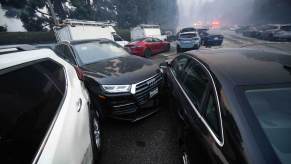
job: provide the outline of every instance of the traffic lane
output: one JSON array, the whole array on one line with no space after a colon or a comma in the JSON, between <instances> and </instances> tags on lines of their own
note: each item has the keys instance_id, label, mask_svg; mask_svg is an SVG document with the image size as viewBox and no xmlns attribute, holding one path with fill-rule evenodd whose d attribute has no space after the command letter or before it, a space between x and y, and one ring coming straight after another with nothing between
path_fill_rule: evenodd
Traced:
<instances>
[{"instance_id":1,"label":"traffic lane","mask_svg":"<svg viewBox=\"0 0 291 164\"><path fill-rule=\"evenodd\" d=\"M289 42L275 42L267 41L249 37L246 37L242 35L229 30L224 30L220 32L224 35L224 42L223 47L228 48L254 48L264 50L270 50L283 52L289 54L291 54L291 43Z\"/></svg>"},{"instance_id":2,"label":"traffic lane","mask_svg":"<svg viewBox=\"0 0 291 164\"><path fill-rule=\"evenodd\" d=\"M123 164L155 164L160 163L175 164L180 163L181 158L180 154L177 129L179 125L175 114L168 103L167 96L163 96L159 108L160 110L155 114L143 120L133 123L125 122L114 120L108 120L104 123L103 132L103 148L101 157L100 164L114 164L118 163Z\"/></svg>"}]
</instances>

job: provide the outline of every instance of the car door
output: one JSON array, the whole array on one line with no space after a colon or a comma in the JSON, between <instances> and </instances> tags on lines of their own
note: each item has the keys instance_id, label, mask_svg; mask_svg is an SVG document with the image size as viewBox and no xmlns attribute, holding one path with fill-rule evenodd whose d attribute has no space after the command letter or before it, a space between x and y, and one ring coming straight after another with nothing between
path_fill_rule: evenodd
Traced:
<instances>
[{"instance_id":1,"label":"car door","mask_svg":"<svg viewBox=\"0 0 291 164\"><path fill-rule=\"evenodd\" d=\"M154 44L156 49L156 53L158 53L164 50L164 45L162 41L161 40L157 38L153 38Z\"/></svg>"},{"instance_id":2,"label":"car door","mask_svg":"<svg viewBox=\"0 0 291 164\"><path fill-rule=\"evenodd\" d=\"M152 52L152 53L156 53L156 48L152 38L147 38L144 40L146 44L146 47L150 49Z\"/></svg>"},{"instance_id":3,"label":"car door","mask_svg":"<svg viewBox=\"0 0 291 164\"><path fill-rule=\"evenodd\" d=\"M181 85L183 82L184 78L184 74L185 74L184 70L191 61L192 60L188 57L184 55L182 55L178 57L174 59L174 60L170 65L168 73L167 71L168 83L171 93L172 97L177 99L179 101L175 101L177 108L178 106L177 111L182 120L183 118L185 116L184 111L185 113L184 107L183 107L186 102L182 90L180 89Z\"/></svg>"},{"instance_id":4,"label":"car door","mask_svg":"<svg viewBox=\"0 0 291 164\"><path fill-rule=\"evenodd\" d=\"M83 109L78 112L80 104L76 104L76 100L80 98L80 92L72 92L72 88L68 89L72 82L65 78L72 77L73 70L65 70L63 66L50 59L46 58L21 64L13 67L5 68L5 71L0 71L0 98L1 112L0 116L1 128L1 142L0 140L1 163L80 163L82 162L89 163L90 159L89 143L90 139L88 129L88 111ZM82 106L85 108L86 102L85 100ZM86 154L88 157L84 157Z\"/></svg>"},{"instance_id":5,"label":"car door","mask_svg":"<svg viewBox=\"0 0 291 164\"><path fill-rule=\"evenodd\" d=\"M62 63L66 66L61 70L64 71L64 75L61 80L58 75L61 73L56 73L55 80L66 84L66 88L65 93L63 99L63 103L59 110L58 116L53 124L53 127L50 134L48 136L47 141L43 144L44 146L39 150L40 154L36 163L49 163L53 164L58 163L77 163L75 164L84 163L93 163L93 153L90 133L89 110L89 99L88 94L83 84L79 80L73 67L64 62Z\"/></svg>"},{"instance_id":6,"label":"car door","mask_svg":"<svg viewBox=\"0 0 291 164\"><path fill-rule=\"evenodd\" d=\"M223 137L221 117L219 104L218 102L218 98L212 77L206 67L200 62L197 59L193 58L192 62L185 70L185 78L182 85L187 101L185 106L186 120L190 126L190 132L186 134L185 144L187 145L190 156L190 160L197 162L197 155L198 152L202 158L198 159L198 161L205 163L223 163L220 161L226 161L222 154L221 148L223 145ZM199 143L200 150L195 149Z\"/></svg>"}]
</instances>

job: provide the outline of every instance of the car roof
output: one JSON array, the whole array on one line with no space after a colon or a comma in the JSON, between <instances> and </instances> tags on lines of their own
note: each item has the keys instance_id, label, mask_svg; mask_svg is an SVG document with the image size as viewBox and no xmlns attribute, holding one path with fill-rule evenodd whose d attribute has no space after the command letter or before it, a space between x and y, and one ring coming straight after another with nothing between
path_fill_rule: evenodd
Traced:
<instances>
[{"instance_id":1,"label":"car roof","mask_svg":"<svg viewBox=\"0 0 291 164\"><path fill-rule=\"evenodd\" d=\"M105 38L102 38L98 39L92 39L80 40L66 41L59 42L62 44L62 43L74 45L79 44L91 42L95 42L106 41L112 41L110 40Z\"/></svg>"},{"instance_id":2,"label":"car roof","mask_svg":"<svg viewBox=\"0 0 291 164\"><path fill-rule=\"evenodd\" d=\"M53 56L55 56L55 54L52 50L48 49L34 49L36 50L23 51L19 51L15 52L7 53L0 55L0 70L13 66L28 62L46 58L50 58Z\"/></svg>"},{"instance_id":3,"label":"car roof","mask_svg":"<svg viewBox=\"0 0 291 164\"><path fill-rule=\"evenodd\" d=\"M221 83L226 82L234 86L241 85L261 85L268 84L287 83L291 83L291 55L286 54L280 51L263 50L242 48L237 48L233 49L218 49L208 50L190 51L185 54L190 55L199 60L206 65L215 76Z\"/></svg>"}]
</instances>

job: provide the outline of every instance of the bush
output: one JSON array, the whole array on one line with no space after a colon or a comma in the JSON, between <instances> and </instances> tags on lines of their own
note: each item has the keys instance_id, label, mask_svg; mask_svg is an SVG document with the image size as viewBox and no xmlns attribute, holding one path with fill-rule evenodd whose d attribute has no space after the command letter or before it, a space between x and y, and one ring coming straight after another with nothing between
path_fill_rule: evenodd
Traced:
<instances>
[{"instance_id":1,"label":"bush","mask_svg":"<svg viewBox=\"0 0 291 164\"><path fill-rule=\"evenodd\" d=\"M56 40L53 32L0 32L0 45L19 44L39 44L52 43L56 42Z\"/></svg>"}]
</instances>

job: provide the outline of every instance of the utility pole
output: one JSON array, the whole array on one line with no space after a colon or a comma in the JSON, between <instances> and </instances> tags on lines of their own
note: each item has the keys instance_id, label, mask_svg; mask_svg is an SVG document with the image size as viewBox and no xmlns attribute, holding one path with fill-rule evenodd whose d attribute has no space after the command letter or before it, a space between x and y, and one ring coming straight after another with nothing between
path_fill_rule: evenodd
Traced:
<instances>
[{"instance_id":1,"label":"utility pole","mask_svg":"<svg viewBox=\"0 0 291 164\"><path fill-rule=\"evenodd\" d=\"M53 4L52 6L51 0L48 0L48 4L50 11L52 15L52 16L55 26L58 26L59 24L58 19L57 21L56 15L54 11Z\"/></svg>"}]
</instances>

